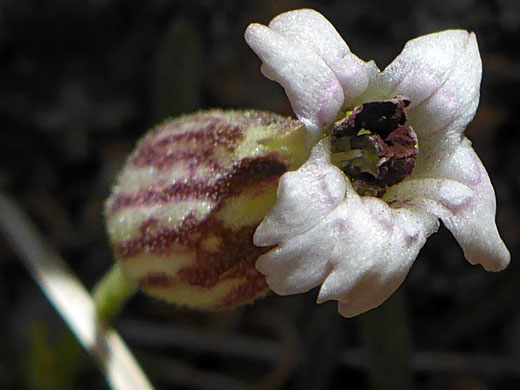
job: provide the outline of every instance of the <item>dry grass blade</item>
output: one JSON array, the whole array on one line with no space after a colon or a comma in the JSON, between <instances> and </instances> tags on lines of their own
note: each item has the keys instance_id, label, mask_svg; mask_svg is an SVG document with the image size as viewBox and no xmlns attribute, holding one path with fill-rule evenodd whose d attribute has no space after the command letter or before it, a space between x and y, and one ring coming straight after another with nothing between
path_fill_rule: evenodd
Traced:
<instances>
[{"instance_id":1,"label":"dry grass blade","mask_svg":"<svg viewBox=\"0 0 520 390\"><path fill-rule=\"evenodd\" d=\"M109 326L102 325L96 313L94 302L85 288L53 248L48 245L27 216L14 202L5 195L0 193L0 228L13 248L18 254L47 297L74 333L80 342L96 361L105 375L112 389L117 390L152 390L153 388L126 345L116 331Z\"/></svg>"}]
</instances>

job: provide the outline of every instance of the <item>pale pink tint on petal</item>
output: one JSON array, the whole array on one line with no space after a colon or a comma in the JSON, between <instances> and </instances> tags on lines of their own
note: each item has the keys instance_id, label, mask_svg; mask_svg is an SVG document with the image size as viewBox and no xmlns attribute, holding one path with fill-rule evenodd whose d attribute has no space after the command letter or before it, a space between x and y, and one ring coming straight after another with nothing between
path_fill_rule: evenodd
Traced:
<instances>
[{"instance_id":1,"label":"pale pink tint on petal","mask_svg":"<svg viewBox=\"0 0 520 390\"><path fill-rule=\"evenodd\" d=\"M348 105L350 101L365 92L369 83L369 66L352 53L345 42L332 25L324 16L314 10L304 9L286 12L276 17L269 23L269 27L298 45L314 51L332 70L343 89L345 100L344 104Z\"/></svg>"},{"instance_id":2,"label":"pale pink tint on petal","mask_svg":"<svg viewBox=\"0 0 520 390\"><path fill-rule=\"evenodd\" d=\"M268 27L258 24L250 24L245 33L245 40L263 62L261 69L265 76L281 84L285 90L296 115L305 125L309 131L310 137L314 142L321 136L323 129L331 125L335 119L344 102L343 90L335 75L323 60L313 51L294 42Z\"/></svg>"},{"instance_id":3,"label":"pale pink tint on petal","mask_svg":"<svg viewBox=\"0 0 520 390\"><path fill-rule=\"evenodd\" d=\"M464 139L451 155L444 159L431 164L430 170L422 172L422 178L403 182L390 190L384 198L389 201L396 200L406 207L410 205L420 206L429 212L438 216L452 233L461 246L468 261L473 264L481 264L487 271L500 271L508 265L510 260L510 255L498 232L495 222L496 201L494 191L487 172L467 139Z\"/></svg>"},{"instance_id":4,"label":"pale pink tint on petal","mask_svg":"<svg viewBox=\"0 0 520 390\"><path fill-rule=\"evenodd\" d=\"M429 235L436 231L438 224L435 217L417 210L396 210L389 207L385 202L373 197L357 197L358 202L353 197L344 202L331 218L341 230L337 245L328 256L333 267L331 272L321 285L318 301L333 299L348 304L349 310L344 307L340 312L343 316L352 317L380 305L400 286Z\"/></svg>"},{"instance_id":5,"label":"pale pink tint on petal","mask_svg":"<svg viewBox=\"0 0 520 390\"><path fill-rule=\"evenodd\" d=\"M401 53L383 72L382 76L391 86L391 95L401 94L410 97L411 104L407 112L409 120L419 137L429 136L433 133L447 130L461 134L474 115L478 105L482 66L475 35L463 30L449 30L417 38L408 42Z\"/></svg>"},{"instance_id":6,"label":"pale pink tint on petal","mask_svg":"<svg viewBox=\"0 0 520 390\"><path fill-rule=\"evenodd\" d=\"M281 241L289 239L303 233L311 227L320 223L326 215L330 214L343 200L350 184L345 181L343 174L338 174L338 169L330 163L330 155L328 142L324 141L312 148L311 155L307 162L296 171L285 173L280 179L277 190L278 200L274 207L269 212L266 217L256 230L254 237L254 244L260 246L271 246Z\"/></svg>"},{"instance_id":7,"label":"pale pink tint on petal","mask_svg":"<svg viewBox=\"0 0 520 390\"><path fill-rule=\"evenodd\" d=\"M306 292L322 283L332 270L329 255L339 240L338 230L326 219L307 231L277 243L277 247L263 255L257 260L256 269L265 275L267 284L276 293L280 295L288 295Z\"/></svg>"}]
</instances>

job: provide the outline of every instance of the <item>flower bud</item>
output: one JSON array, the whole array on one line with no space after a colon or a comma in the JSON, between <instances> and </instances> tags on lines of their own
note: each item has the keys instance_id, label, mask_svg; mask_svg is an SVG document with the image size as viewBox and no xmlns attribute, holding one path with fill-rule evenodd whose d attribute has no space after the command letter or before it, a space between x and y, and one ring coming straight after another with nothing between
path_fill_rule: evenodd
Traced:
<instances>
[{"instance_id":1,"label":"flower bud","mask_svg":"<svg viewBox=\"0 0 520 390\"><path fill-rule=\"evenodd\" d=\"M284 172L298 168L308 158L309 150L305 143L305 130L301 122L266 112L210 110L184 116L165 122L154 129L142 139L128 159L105 205L107 229L114 252L125 273L149 294L167 301L194 308L213 310L225 309L249 302L268 293L264 276L255 269L256 259L270 248L254 247L252 237L256 228L275 202L278 179Z\"/></svg>"}]
</instances>

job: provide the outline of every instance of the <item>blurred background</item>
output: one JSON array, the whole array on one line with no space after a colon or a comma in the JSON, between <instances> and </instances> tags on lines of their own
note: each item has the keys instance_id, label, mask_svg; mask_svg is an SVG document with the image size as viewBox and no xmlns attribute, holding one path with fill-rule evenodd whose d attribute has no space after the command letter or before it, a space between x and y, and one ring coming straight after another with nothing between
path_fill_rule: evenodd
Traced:
<instances>
[{"instance_id":1,"label":"blurred background","mask_svg":"<svg viewBox=\"0 0 520 390\"><path fill-rule=\"evenodd\" d=\"M291 116L291 108L281 88L260 75L260 62L243 40L243 31L250 22L268 23L272 17L286 10L308 7L322 12L346 40L353 52L365 60L374 59L382 70L401 50L406 41L420 35L454 27L476 31L483 62L482 96L477 116L465 132L490 173L497 197L497 225L512 254L512 265L505 271L494 275L466 262L457 243L444 227L428 240L398 295L379 309L352 320L339 316L333 302L315 305L316 290L294 297L271 296L236 311L208 314L170 306L140 294L132 298L114 323L158 389L369 389L376 384L365 346L370 344L383 361L378 375L392 377L392 363L409 352L414 389L520 389L520 266L516 262L520 244L520 127L519 123L520 57L520 0L399 1L373 0L286 1L132 0L0 0L0 190L16 198L89 289L114 263L104 230L102 208L113 181L126 156L146 130L165 117L204 108L258 108ZM0 245L0 389L107 389L104 378L86 354L69 357L67 345L75 341L12 250L9 242L2 237ZM393 335L388 345L369 342L393 327L410 330L411 338L396 347ZM398 307L399 318L386 323L385 311L391 304ZM366 325L382 317L379 328Z\"/></svg>"}]
</instances>

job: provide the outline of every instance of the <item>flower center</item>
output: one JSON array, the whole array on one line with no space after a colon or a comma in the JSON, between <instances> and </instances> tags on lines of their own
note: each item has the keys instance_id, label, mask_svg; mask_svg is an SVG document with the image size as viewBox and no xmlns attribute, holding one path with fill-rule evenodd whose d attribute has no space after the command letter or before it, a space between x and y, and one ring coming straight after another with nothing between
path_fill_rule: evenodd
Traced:
<instances>
[{"instance_id":1,"label":"flower center","mask_svg":"<svg viewBox=\"0 0 520 390\"><path fill-rule=\"evenodd\" d=\"M407 124L407 118L404 108L410 104L410 100L403 96L397 96L390 100L369 102L356 107L352 111L348 112L345 118L337 122L332 131L332 163L341 168L344 173L349 177L353 187L360 195L382 197L386 191L387 187L397 184L410 175L413 169L418 151L418 144L417 137L412 127Z\"/></svg>"}]
</instances>

